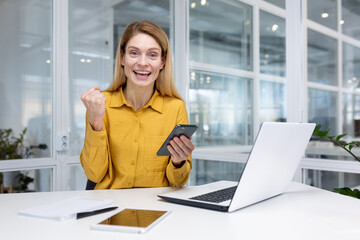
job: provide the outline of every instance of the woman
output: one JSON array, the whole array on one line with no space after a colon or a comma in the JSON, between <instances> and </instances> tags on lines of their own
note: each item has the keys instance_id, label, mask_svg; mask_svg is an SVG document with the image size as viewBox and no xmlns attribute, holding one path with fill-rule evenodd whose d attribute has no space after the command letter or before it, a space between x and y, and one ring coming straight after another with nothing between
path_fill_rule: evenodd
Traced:
<instances>
[{"instance_id":1,"label":"woman","mask_svg":"<svg viewBox=\"0 0 360 240\"><path fill-rule=\"evenodd\" d=\"M88 179L96 183L96 189L174 186L180 186L185 184L189 177L192 165L191 156L194 146L190 140L184 136L174 138L168 147L171 157L160 157L155 155L169 134L176 124L189 124L185 105L175 87L171 54L167 37L162 29L149 21L133 22L125 29L118 46L116 58L114 78L109 88L104 92L100 92L99 88L91 88L82 94L81 98L87 110L84 147L80 156L81 163Z\"/></svg>"}]
</instances>

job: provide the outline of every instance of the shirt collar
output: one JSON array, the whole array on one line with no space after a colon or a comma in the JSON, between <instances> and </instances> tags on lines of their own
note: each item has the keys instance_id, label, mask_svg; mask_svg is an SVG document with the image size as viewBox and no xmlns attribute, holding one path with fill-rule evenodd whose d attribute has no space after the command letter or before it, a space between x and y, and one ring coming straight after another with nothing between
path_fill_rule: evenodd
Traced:
<instances>
[{"instance_id":1,"label":"shirt collar","mask_svg":"<svg viewBox=\"0 0 360 240\"><path fill-rule=\"evenodd\" d=\"M154 93L154 94L148 102L143 108L151 107L151 108L160 113L163 113L163 98L156 89ZM120 90L112 93L112 94L109 106L112 107L120 107L124 105L131 107L131 106L127 101L123 93L123 89L121 87Z\"/></svg>"},{"instance_id":2,"label":"shirt collar","mask_svg":"<svg viewBox=\"0 0 360 240\"><path fill-rule=\"evenodd\" d=\"M142 108L145 108L150 107L156 111L160 112L158 113L163 113L163 102L164 100L162 96L161 97L159 93L156 89L153 95L146 105Z\"/></svg>"}]
</instances>

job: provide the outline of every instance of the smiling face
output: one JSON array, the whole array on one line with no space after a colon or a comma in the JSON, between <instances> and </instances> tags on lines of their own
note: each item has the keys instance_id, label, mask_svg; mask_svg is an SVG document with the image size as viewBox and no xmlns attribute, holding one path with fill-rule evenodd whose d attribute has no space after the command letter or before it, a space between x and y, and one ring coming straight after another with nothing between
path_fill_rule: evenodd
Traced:
<instances>
[{"instance_id":1,"label":"smiling face","mask_svg":"<svg viewBox=\"0 0 360 240\"><path fill-rule=\"evenodd\" d=\"M164 67L164 62L161 55L161 47L155 39L149 35L143 33L139 33L130 39L126 45L124 54L121 60L121 63L124 68L124 70L127 80L127 87L153 88L155 82L159 75L160 70Z\"/></svg>"}]
</instances>

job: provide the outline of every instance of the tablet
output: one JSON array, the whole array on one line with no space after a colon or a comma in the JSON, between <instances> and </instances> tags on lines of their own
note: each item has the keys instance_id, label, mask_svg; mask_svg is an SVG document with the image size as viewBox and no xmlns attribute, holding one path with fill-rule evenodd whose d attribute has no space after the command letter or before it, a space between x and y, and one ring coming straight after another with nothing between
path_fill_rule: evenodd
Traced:
<instances>
[{"instance_id":1,"label":"tablet","mask_svg":"<svg viewBox=\"0 0 360 240\"><path fill-rule=\"evenodd\" d=\"M157 153L158 156L171 156L171 153L168 151L167 146L168 145L169 145L171 140L176 136L178 137L182 135L187 136L185 137L190 138L198 128L196 125L192 125L178 124L180 125L176 125L165 141L160 148Z\"/></svg>"},{"instance_id":2,"label":"tablet","mask_svg":"<svg viewBox=\"0 0 360 240\"><path fill-rule=\"evenodd\" d=\"M142 233L146 232L157 224L163 219L171 213L171 211L163 210L154 210L132 209L123 209L123 210L104 220L96 224L91 226L91 229L96 230L114 231L121 232Z\"/></svg>"}]
</instances>

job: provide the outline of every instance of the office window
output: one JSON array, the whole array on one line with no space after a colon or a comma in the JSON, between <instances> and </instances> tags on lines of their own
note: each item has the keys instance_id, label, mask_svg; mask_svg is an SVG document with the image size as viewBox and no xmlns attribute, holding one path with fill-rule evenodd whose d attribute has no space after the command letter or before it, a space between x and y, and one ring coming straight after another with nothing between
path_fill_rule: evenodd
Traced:
<instances>
[{"instance_id":1,"label":"office window","mask_svg":"<svg viewBox=\"0 0 360 240\"><path fill-rule=\"evenodd\" d=\"M309 122L311 122L322 125L322 129L331 129L329 133L331 135L336 135L338 132L337 124L338 120L338 114L337 116L338 108L338 103L337 105L338 100L337 93L324 90L314 89L310 88L308 91L308 116Z\"/></svg>"},{"instance_id":2,"label":"office window","mask_svg":"<svg viewBox=\"0 0 360 240\"><path fill-rule=\"evenodd\" d=\"M308 17L307 26L308 59L307 64L307 118L309 122L314 122L322 125L323 130L330 129L329 135L348 134L341 141L350 142L356 139L359 133L359 95L358 91L360 75L358 63L360 57L358 33L358 29L355 22L359 15L356 1L320 0L322 1L306 1ZM306 170L305 182L321 188L328 189L345 186L356 187L359 179L357 174L342 173L349 161L356 161L347 152L330 142L317 141L310 144L307 150L307 157L311 159L317 159L316 168L321 169L328 163L325 159L338 161L337 166L332 171ZM346 177L354 175L355 182L348 182ZM358 151L355 147L353 151L358 155ZM340 7L341 12L337 13ZM324 159L323 163L320 159Z\"/></svg>"},{"instance_id":3,"label":"office window","mask_svg":"<svg viewBox=\"0 0 360 240\"><path fill-rule=\"evenodd\" d=\"M252 10L251 6L242 3L238 1L230 0L226 1L201 1L205 3L203 4L194 1L190 3L190 52L190 62L192 61L223 66L231 68L246 70L252 71L253 67L252 34Z\"/></svg>"},{"instance_id":4,"label":"office window","mask_svg":"<svg viewBox=\"0 0 360 240\"><path fill-rule=\"evenodd\" d=\"M85 114L86 110L80 98L81 94L91 87L98 87L102 90L106 90L112 79L112 55L110 46L111 42L110 36L111 28L111 20L109 16L110 9L107 9L102 1L90 1L70 0L69 3L69 91L70 104L70 124L72 131L70 131L70 155L80 155L84 143L85 125Z\"/></svg>"},{"instance_id":5,"label":"office window","mask_svg":"<svg viewBox=\"0 0 360 240\"><path fill-rule=\"evenodd\" d=\"M41 169L28 169L24 170L12 171L0 172L0 194L9 193L13 193L36 192L48 192L53 190L52 184L53 182L53 168L45 168Z\"/></svg>"},{"instance_id":6,"label":"office window","mask_svg":"<svg viewBox=\"0 0 360 240\"><path fill-rule=\"evenodd\" d=\"M285 84L273 82L265 81L260 81L260 107L259 118L260 122L270 121L281 122L286 122L286 97Z\"/></svg>"},{"instance_id":7,"label":"office window","mask_svg":"<svg viewBox=\"0 0 360 240\"><path fill-rule=\"evenodd\" d=\"M16 137L26 128L28 129L25 135L27 145L35 145L43 143L50 147L52 131L52 99L51 56L52 52L51 35L52 28L51 23L52 14L50 1L28 1L25 3L17 1L3 1L0 6L0 28L2 33L0 36L0 76L1 94L0 117L0 129L12 129ZM51 150L48 149L35 157L51 157Z\"/></svg>"},{"instance_id":8,"label":"office window","mask_svg":"<svg viewBox=\"0 0 360 240\"><path fill-rule=\"evenodd\" d=\"M275 5L284 9L285 9L285 4L286 6L285 2L287 1L283 0L265 0L265 1Z\"/></svg>"},{"instance_id":9,"label":"office window","mask_svg":"<svg viewBox=\"0 0 360 240\"><path fill-rule=\"evenodd\" d=\"M342 0L341 3L342 3L342 7L341 11L342 13L342 17L340 21L340 23L342 27L342 32L346 35L354 38L358 40L360 40L360 25L358 24L360 21L360 3L359 1L349 0Z\"/></svg>"},{"instance_id":10,"label":"office window","mask_svg":"<svg viewBox=\"0 0 360 240\"><path fill-rule=\"evenodd\" d=\"M230 153L239 153L239 147L250 149L261 122L266 121L286 121L286 83L285 18L284 20L285 10L277 8L277 13L262 10L262 2L258 7L238 1L227 0L223 1L203 1L203 5L190 0L189 9L189 25L190 35L189 58L190 72L189 77L190 87L189 92L190 122L198 125L199 129L193 139L199 152L193 163L194 167L191 175L190 184L197 184L215 180L214 176L219 168L226 169L226 163L221 161L214 163L201 150L216 147L220 150L231 147ZM285 1L271 1L272 4L279 5L285 7ZM227 178L226 173L220 173L216 178ZM237 177L241 175L241 170L237 169ZM253 29L259 30L257 34L253 34ZM255 43L259 43L256 47L260 49L255 49ZM207 159L211 163L206 163ZM258 25L255 29L254 24Z\"/></svg>"},{"instance_id":11,"label":"office window","mask_svg":"<svg viewBox=\"0 0 360 240\"><path fill-rule=\"evenodd\" d=\"M343 86L344 88L353 89L359 89L360 87L360 83L359 85L360 79L360 48L351 45L344 42L343 47Z\"/></svg>"},{"instance_id":12,"label":"office window","mask_svg":"<svg viewBox=\"0 0 360 240\"><path fill-rule=\"evenodd\" d=\"M249 131L252 121L252 101L251 97L252 87L252 83L249 79L236 77L230 75L218 74L210 72L204 72L192 70L190 74L190 88L189 92L190 98L190 122L199 126L194 138L195 146L210 146L241 144L242 145L251 144L253 136L253 132Z\"/></svg>"},{"instance_id":13,"label":"office window","mask_svg":"<svg viewBox=\"0 0 360 240\"><path fill-rule=\"evenodd\" d=\"M66 187L70 190L84 190L86 186L87 182L87 178L81 165L79 164L72 164L68 165L66 170L67 170L69 178L68 180L68 184L70 184Z\"/></svg>"},{"instance_id":14,"label":"office window","mask_svg":"<svg viewBox=\"0 0 360 240\"><path fill-rule=\"evenodd\" d=\"M241 173L244 169L245 165L244 163L228 162L216 161L196 159L193 159L193 166L192 171L197 173L195 174L191 174L190 179L190 185L199 185L213 182L223 180L234 181L238 181L240 177Z\"/></svg>"},{"instance_id":15,"label":"office window","mask_svg":"<svg viewBox=\"0 0 360 240\"><path fill-rule=\"evenodd\" d=\"M324 171L307 169L303 169L304 182L308 185L309 185L313 186L332 191L336 188L348 187L353 188L359 188L360 184L360 174L348 173L329 171Z\"/></svg>"},{"instance_id":16,"label":"office window","mask_svg":"<svg viewBox=\"0 0 360 240\"><path fill-rule=\"evenodd\" d=\"M337 64L337 42L336 40L312 30L308 30L308 81L318 83L330 85L338 85Z\"/></svg>"},{"instance_id":17,"label":"office window","mask_svg":"<svg viewBox=\"0 0 360 240\"><path fill-rule=\"evenodd\" d=\"M53 156L52 142L53 124L53 80L51 75L52 69L52 8L51 1L45 0L14 1L6 0L0 2L0 104L0 141L1 155L0 178L4 180L3 185L6 189L11 185L18 185L20 178L11 178L14 182L8 185L8 175L29 176L36 184L31 186L31 191L46 191L50 189L45 187L50 183L49 178L34 173L42 170L25 171L21 168L36 169L37 165L27 158L36 158L45 164L51 160ZM7 159L24 159L19 166L19 171L8 171ZM30 149L31 146L36 146L40 144L47 146L42 149ZM14 138L18 138L19 144L17 145ZM5 142L11 142L10 146Z\"/></svg>"},{"instance_id":18,"label":"office window","mask_svg":"<svg viewBox=\"0 0 360 240\"><path fill-rule=\"evenodd\" d=\"M307 3L307 13L308 19L325 26L332 29L337 30L337 25L338 27L337 20L338 16L337 15L337 0L318 0L314 1L308 0Z\"/></svg>"},{"instance_id":19,"label":"office window","mask_svg":"<svg viewBox=\"0 0 360 240\"><path fill-rule=\"evenodd\" d=\"M356 138L360 137L360 95L358 94L353 94L347 93L349 94L343 94L343 104L342 108L343 112L342 118L343 116L343 131L349 136L347 137Z\"/></svg>"},{"instance_id":20,"label":"office window","mask_svg":"<svg viewBox=\"0 0 360 240\"><path fill-rule=\"evenodd\" d=\"M286 59L285 36L285 20L279 17L273 15L264 11L260 11L260 73L273 75L278 76L285 77L286 73Z\"/></svg>"}]
</instances>

